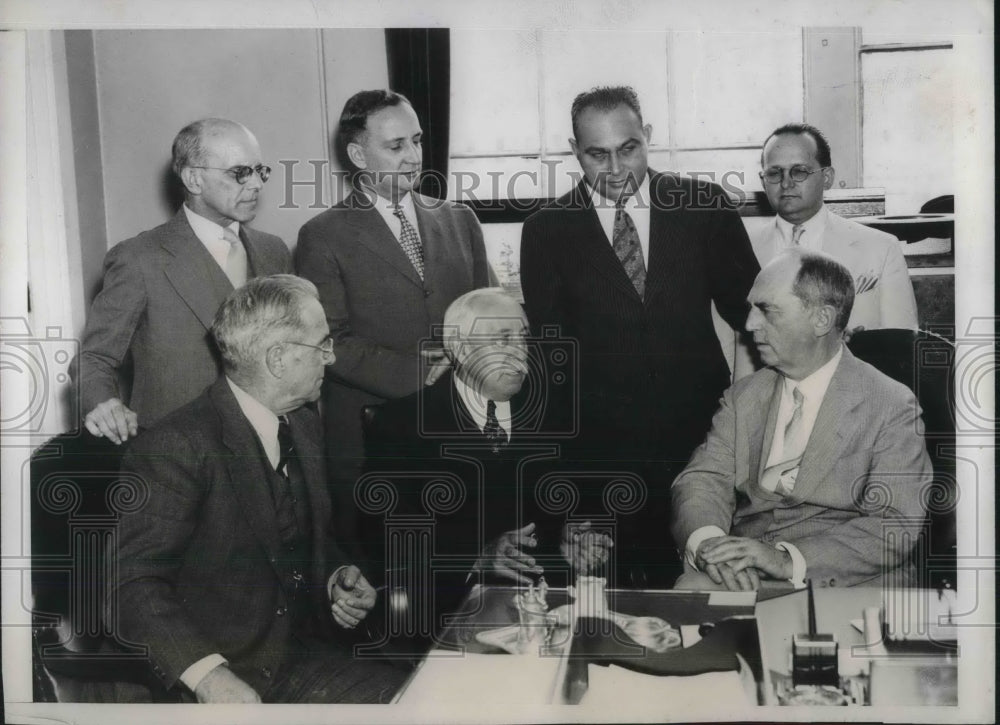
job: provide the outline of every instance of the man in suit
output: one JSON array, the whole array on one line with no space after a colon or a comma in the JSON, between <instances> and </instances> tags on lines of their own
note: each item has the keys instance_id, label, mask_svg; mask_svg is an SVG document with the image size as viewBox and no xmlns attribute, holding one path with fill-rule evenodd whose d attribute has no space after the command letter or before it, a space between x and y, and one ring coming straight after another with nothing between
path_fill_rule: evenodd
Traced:
<instances>
[{"instance_id":1,"label":"man in suit","mask_svg":"<svg viewBox=\"0 0 1000 725\"><path fill-rule=\"evenodd\" d=\"M220 368L207 331L224 297L249 277L291 271L290 253L280 238L247 227L255 217L260 193L271 169L262 164L258 141L246 127L233 121L211 118L191 123L179 132L173 143L173 169L185 187L185 203L170 221L113 247L105 257L103 286L91 306L80 349L77 381L87 428L91 433L119 443L136 434L139 425L150 426L171 411L193 399L219 376ZM128 399L119 387L121 372L131 368L131 393Z\"/></svg>"},{"instance_id":2,"label":"man in suit","mask_svg":"<svg viewBox=\"0 0 1000 725\"><path fill-rule=\"evenodd\" d=\"M851 313L855 290L850 271L827 255L799 249L780 254L758 276L748 298L752 306L746 327L767 367L735 383L725 394L708 437L673 485L673 534L679 548L685 551L685 573L677 583L678 588L757 589L763 580L801 584L807 576L823 586L875 584L885 575L897 584L909 581L909 556L924 520L924 502L933 472L925 447L919 405L910 390L852 356L843 343L843 333Z\"/></svg>"},{"instance_id":3,"label":"man in suit","mask_svg":"<svg viewBox=\"0 0 1000 725\"><path fill-rule=\"evenodd\" d=\"M351 658L350 647L336 639L334 623L345 630L356 627L374 606L377 594L356 566L349 564L331 537L320 420L308 403L318 400L325 366L334 361L333 345L314 285L290 274L254 279L230 295L219 309L212 327L226 373L200 395L133 441L121 468L142 483L133 512L121 517L116 578L106 615L122 640L147 645L152 670L165 687L189 691L201 702L387 702L404 676L386 665Z\"/></svg>"},{"instance_id":4,"label":"man in suit","mask_svg":"<svg viewBox=\"0 0 1000 725\"><path fill-rule=\"evenodd\" d=\"M521 276L527 315L534 329L557 323L564 337L578 340L580 359L580 425L576 451L602 467L636 471L647 479L646 523L638 525L630 546L633 571L641 576L646 564L671 556L655 532L667 513L669 498L647 482L674 476L706 433L721 393L729 383L729 370L713 325L712 304L734 330L742 327L746 312L745 297L759 268L737 211L719 186L673 174L651 172L646 165L651 126L643 124L638 98L631 88L600 88L578 95L572 106L573 138L569 140L585 177L572 191L526 220L521 239Z\"/></svg>"},{"instance_id":5,"label":"man in suit","mask_svg":"<svg viewBox=\"0 0 1000 725\"><path fill-rule=\"evenodd\" d=\"M408 397L384 403L368 430L366 476L359 482L359 500L383 499L380 490L388 480L394 487L394 507L371 517L369 547L376 559L385 560L383 519L434 518L433 551L445 570L434 571L437 614L452 610L475 577L469 571L495 579L528 583L543 573L543 564L567 561L584 574L606 561L612 542L609 536L592 530L585 520L564 528L564 519L548 515L536 503L531 483L540 466L557 461L558 450L546 435L543 406L539 405L538 359L529 363L527 320L519 304L500 288L481 288L460 296L446 309L442 343L453 368L433 384ZM386 561L391 570L426 562ZM443 494L442 482L451 482L447 496L429 496L431 488ZM390 551L398 555L400 548L390 545Z\"/></svg>"},{"instance_id":6,"label":"man in suit","mask_svg":"<svg viewBox=\"0 0 1000 725\"><path fill-rule=\"evenodd\" d=\"M346 102L340 120L337 144L355 169L354 191L346 200L307 222L300 231L295 257L297 272L317 285L338 352L338 359L328 372L322 397L338 526L347 538L356 536L355 510L351 492L364 458L360 414L362 407L411 394L443 372L443 365L424 371L418 348L422 340L431 339L434 326L441 324L447 304L463 293L488 284L489 276L481 229L472 211L463 205L429 198L415 191L421 171L421 125L407 98L389 90L360 91ZM430 358L430 363L442 361L440 350Z\"/></svg>"}]
</instances>

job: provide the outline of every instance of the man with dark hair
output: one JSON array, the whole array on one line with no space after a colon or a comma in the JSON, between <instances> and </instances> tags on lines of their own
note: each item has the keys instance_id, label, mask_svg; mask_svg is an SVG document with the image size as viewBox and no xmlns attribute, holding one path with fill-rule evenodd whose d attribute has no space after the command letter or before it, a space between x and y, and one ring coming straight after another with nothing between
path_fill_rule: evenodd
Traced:
<instances>
[{"instance_id":1,"label":"man with dark hair","mask_svg":"<svg viewBox=\"0 0 1000 725\"><path fill-rule=\"evenodd\" d=\"M764 143L761 156L761 180L768 199L776 214L774 222L760 229L751 238L754 252L763 266L783 249L796 246L829 254L848 268L854 279L856 300L847 330L890 328L916 329L918 325L916 304L912 286L898 240L890 235L830 213L823 203L823 192L833 186L835 176L829 143L819 129L807 124L787 124L775 130Z\"/></svg>"},{"instance_id":2,"label":"man with dark hair","mask_svg":"<svg viewBox=\"0 0 1000 725\"><path fill-rule=\"evenodd\" d=\"M441 324L447 304L463 293L488 284L490 276L480 225L471 210L461 204L428 198L416 192L422 166L422 129L413 108L404 96L384 89L357 92L345 105L338 135L342 151L355 171L353 193L345 200L306 223L300 230L295 258L298 273L316 284L338 352L337 361L328 371L323 394L323 406L338 527L345 537L356 538L356 512L352 491L363 460L360 412L364 406L414 393L443 372L442 364L423 374L418 346ZM443 363L443 353L438 352L430 362Z\"/></svg>"},{"instance_id":3,"label":"man with dark hair","mask_svg":"<svg viewBox=\"0 0 1000 725\"><path fill-rule=\"evenodd\" d=\"M644 586L655 565L672 556L656 533L667 514L669 499L653 482L673 477L703 437L730 375L713 323L712 304L733 329L741 329L746 315L745 297L759 268L739 215L720 186L675 174L651 172L646 164L651 125L644 125L636 94L629 88L598 88L577 96L572 105L573 134L569 142L585 176L573 190L527 220L522 231L521 276L528 318L536 332L544 325L559 325L564 336L578 341L580 360L580 429L566 453L591 459L598 468L636 472L646 478L647 500L626 524L633 537L616 545L622 583Z\"/></svg>"},{"instance_id":4,"label":"man with dark hair","mask_svg":"<svg viewBox=\"0 0 1000 725\"><path fill-rule=\"evenodd\" d=\"M139 425L148 426L194 397L217 378L220 370L208 333L214 314L226 295L250 277L291 271L291 257L285 244L278 237L253 230L247 224L255 218L260 193L271 169L263 164L257 139L245 126L230 120L211 118L193 122L180 131L174 141L172 166L185 188L185 203L169 222L114 246L105 257L103 286L91 306L81 344L77 381L84 413L84 424L91 433L119 443L136 434ZM131 368L131 393L126 404L120 388L120 373Z\"/></svg>"},{"instance_id":5,"label":"man with dark hair","mask_svg":"<svg viewBox=\"0 0 1000 725\"><path fill-rule=\"evenodd\" d=\"M221 352L225 374L199 396L135 440L123 462L123 470L142 483L145 500L121 518L116 573L106 615L121 640L146 646L154 674L168 690L192 693L199 702L388 702L405 676L387 665L352 657L349 642L338 641L336 629L354 629L376 604L376 591L340 551L331 536L320 423L315 410L303 406L319 398L324 368L336 360L327 325L314 285L296 276L278 275L252 280L229 296L216 314L212 332Z\"/></svg>"},{"instance_id":6,"label":"man with dark hair","mask_svg":"<svg viewBox=\"0 0 1000 725\"><path fill-rule=\"evenodd\" d=\"M854 299L854 283L847 268L824 254L789 249L763 268L749 294L751 309L746 325L767 368L737 382L725 393L709 434L673 485L673 536L685 557L685 571L677 588L751 590L770 580L801 585L807 576L822 586L878 585L886 575L893 585L912 583L910 554L924 520L924 507L933 472L924 444L920 407L910 390L852 356L842 342Z\"/></svg>"}]
</instances>

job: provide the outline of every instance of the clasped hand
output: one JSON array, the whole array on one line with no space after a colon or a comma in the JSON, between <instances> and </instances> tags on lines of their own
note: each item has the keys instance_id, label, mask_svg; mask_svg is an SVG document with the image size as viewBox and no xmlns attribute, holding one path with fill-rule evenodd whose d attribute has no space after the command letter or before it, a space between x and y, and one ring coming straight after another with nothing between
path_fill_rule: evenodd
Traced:
<instances>
[{"instance_id":1,"label":"clasped hand","mask_svg":"<svg viewBox=\"0 0 1000 725\"><path fill-rule=\"evenodd\" d=\"M731 591L751 591L759 589L761 574L780 580L792 578L792 563L790 555L784 551L754 539L730 536L721 536L707 539L700 544L696 553L696 565L717 584L723 585Z\"/></svg>"},{"instance_id":2,"label":"clasped hand","mask_svg":"<svg viewBox=\"0 0 1000 725\"><path fill-rule=\"evenodd\" d=\"M586 521L581 523L567 523L563 528L562 537L560 545L560 552L577 574L588 574L606 563L610 554L610 550L614 543L609 535L591 530L591 521Z\"/></svg>"},{"instance_id":3,"label":"clasped hand","mask_svg":"<svg viewBox=\"0 0 1000 725\"><path fill-rule=\"evenodd\" d=\"M360 623L375 606L377 595L376 591L355 565L349 565L338 570L329 586L328 593L331 604L331 612L336 622L345 629L352 629Z\"/></svg>"},{"instance_id":4,"label":"clasped hand","mask_svg":"<svg viewBox=\"0 0 1000 725\"><path fill-rule=\"evenodd\" d=\"M526 553L524 549L531 549L537 546L537 540L535 534L535 524L532 522L522 528L505 532L484 546L480 556L473 569L479 571L490 571L499 576L517 581L523 584L533 583L531 579L524 574L528 573L539 575L543 574L543 569L530 554Z\"/></svg>"}]
</instances>

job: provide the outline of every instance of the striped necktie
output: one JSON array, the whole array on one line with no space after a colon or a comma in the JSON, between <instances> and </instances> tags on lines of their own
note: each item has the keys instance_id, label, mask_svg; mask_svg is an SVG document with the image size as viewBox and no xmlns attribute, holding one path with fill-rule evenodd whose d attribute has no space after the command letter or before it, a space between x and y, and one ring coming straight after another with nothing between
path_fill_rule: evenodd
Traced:
<instances>
[{"instance_id":1,"label":"striped necktie","mask_svg":"<svg viewBox=\"0 0 1000 725\"><path fill-rule=\"evenodd\" d=\"M804 397L799 388L795 387L792 392L793 402L792 414L784 428L783 437L782 461L767 467L762 474L761 486L767 490L772 490L781 495L786 496L792 492L795 483L806 444L802 407L804 401Z\"/></svg>"}]
</instances>

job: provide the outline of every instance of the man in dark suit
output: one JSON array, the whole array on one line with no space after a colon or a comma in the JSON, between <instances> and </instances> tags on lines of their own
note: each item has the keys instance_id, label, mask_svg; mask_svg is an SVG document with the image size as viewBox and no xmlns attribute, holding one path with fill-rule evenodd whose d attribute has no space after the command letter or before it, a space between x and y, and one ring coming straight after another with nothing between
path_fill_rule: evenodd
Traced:
<instances>
[{"instance_id":1,"label":"man in dark suit","mask_svg":"<svg viewBox=\"0 0 1000 725\"><path fill-rule=\"evenodd\" d=\"M488 284L489 275L481 229L472 211L463 205L422 196L415 190L421 171L421 126L407 98L391 91L361 91L346 102L339 122L338 145L355 169L354 191L346 200L309 221L300 230L295 259L297 272L317 285L338 352L337 362L329 369L322 396L338 527L345 537L356 536L352 490L364 458L360 416L361 407L412 394L443 372L443 366L426 373L418 349L421 341L432 337L433 327L441 324L446 307L460 294ZM431 361L441 361L440 352Z\"/></svg>"},{"instance_id":2,"label":"man in dark suit","mask_svg":"<svg viewBox=\"0 0 1000 725\"><path fill-rule=\"evenodd\" d=\"M331 537L320 420L308 403L318 400L325 366L334 362L332 339L313 284L288 274L252 280L225 299L212 327L226 373L201 395L134 440L123 462L123 470L142 482L133 511L121 518L116 580L108 603L108 615L120 639L147 646L152 669L165 687L191 691L200 702L387 702L404 676L386 665L351 658L350 647L336 640L334 622L342 628L354 628L374 606L377 594L356 566L350 565Z\"/></svg>"},{"instance_id":3,"label":"man in dark suit","mask_svg":"<svg viewBox=\"0 0 1000 725\"><path fill-rule=\"evenodd\" d=\"M558 449L547 436L538 387L525 382L538 372L539 359L530 363L526 340L528 324L520 305L500 288L483 288L462 295L449 306L444 318L444 346L454 370L414 395L383 404L369 430L367 472L358 485L358 498L371 513L368 546L382 561L389 550L389 570L425 565L435 584L437 614L452 610L476 574L526 583L543 573L543 563L564 568L566 559L585 574L606 559L611 542L607 536L592 532L584 520L566 528L564 516L554 516L539 505L533 485L539 471L558 466ZM415 561L400 561L407 553L388 533L394 522L423 524L433 522L432 556ZM392 485L392 495L384 498L386 484ZM390 507L375 505L392 499Z\"/></svg>"},{"instance_id":4,"label":"man in dark suit","mask_svg":"<svg viewBox=\"0 0 1000 725\"><path fill-rule=\"evenodd\" d=\"M909 554L917 542L934 473L924 443L920 407L909 389L856 358L843 345L843 335L852 312L855 290L850 270L825 254L796 249L783 252L762 270L748 296L752 306L746 325L767 368L740 380L726 392L707 439L672 486L675 542L686 554L686 570L676 586L686 588L758 589L763 579L803 586L807 576L822 586L876 585L888 574L892 586L913 582Z\"/></svg>"},{"instance_id":5,"label":"man in dark suit","mask_svg":"<svg viewBox=\"0 0 1000 725\"><path fill-rule=\"evenodd\" d=\"M185 187L185 203L172 219L162 225L114 246L105 257L103 287L92 304L81 344L77 381L88 431L119 443L136 434L139 425L148 426L195 397L218 377L220 368L208 334L214 314L227 294L250 277L292 271L289 251L280 238L253 230L246 225L255 218L260 192L271 170L262 164L258 141L246 127L225 119L198 120L181 130L173 142L173 169ZM131 368L131 393L127 400L119 387L121 371Z\"/></svg>"},{"instance_id":6,"label":"man in dark suit","mask_svg":"<svg viewBox=\"0 0 1000 725\"><path fill-rule=\"evenodd\" d=\"M732 328L741 329L746 313L745 297L759 268L739 216L720 186L672 174L650 172L646 162L651 126L643 124L638 100L631 88L598 88L578 96L572 105L573 138L569 140L585 177L572 191L526 220L521 239L521 278L528 317L534 329L557 323L564 337L578 340L580 359L580 425L575 454L600 467L632 471L644 477L647 500L628 547L617 552L639 578L633 582L642 586L644 565L672 556L655 534L666 518L669 499L661 482L672 478L706 434L720 395L729 383L729 371L712 323L712 303Z\"/></svg>"}]
</instances>

